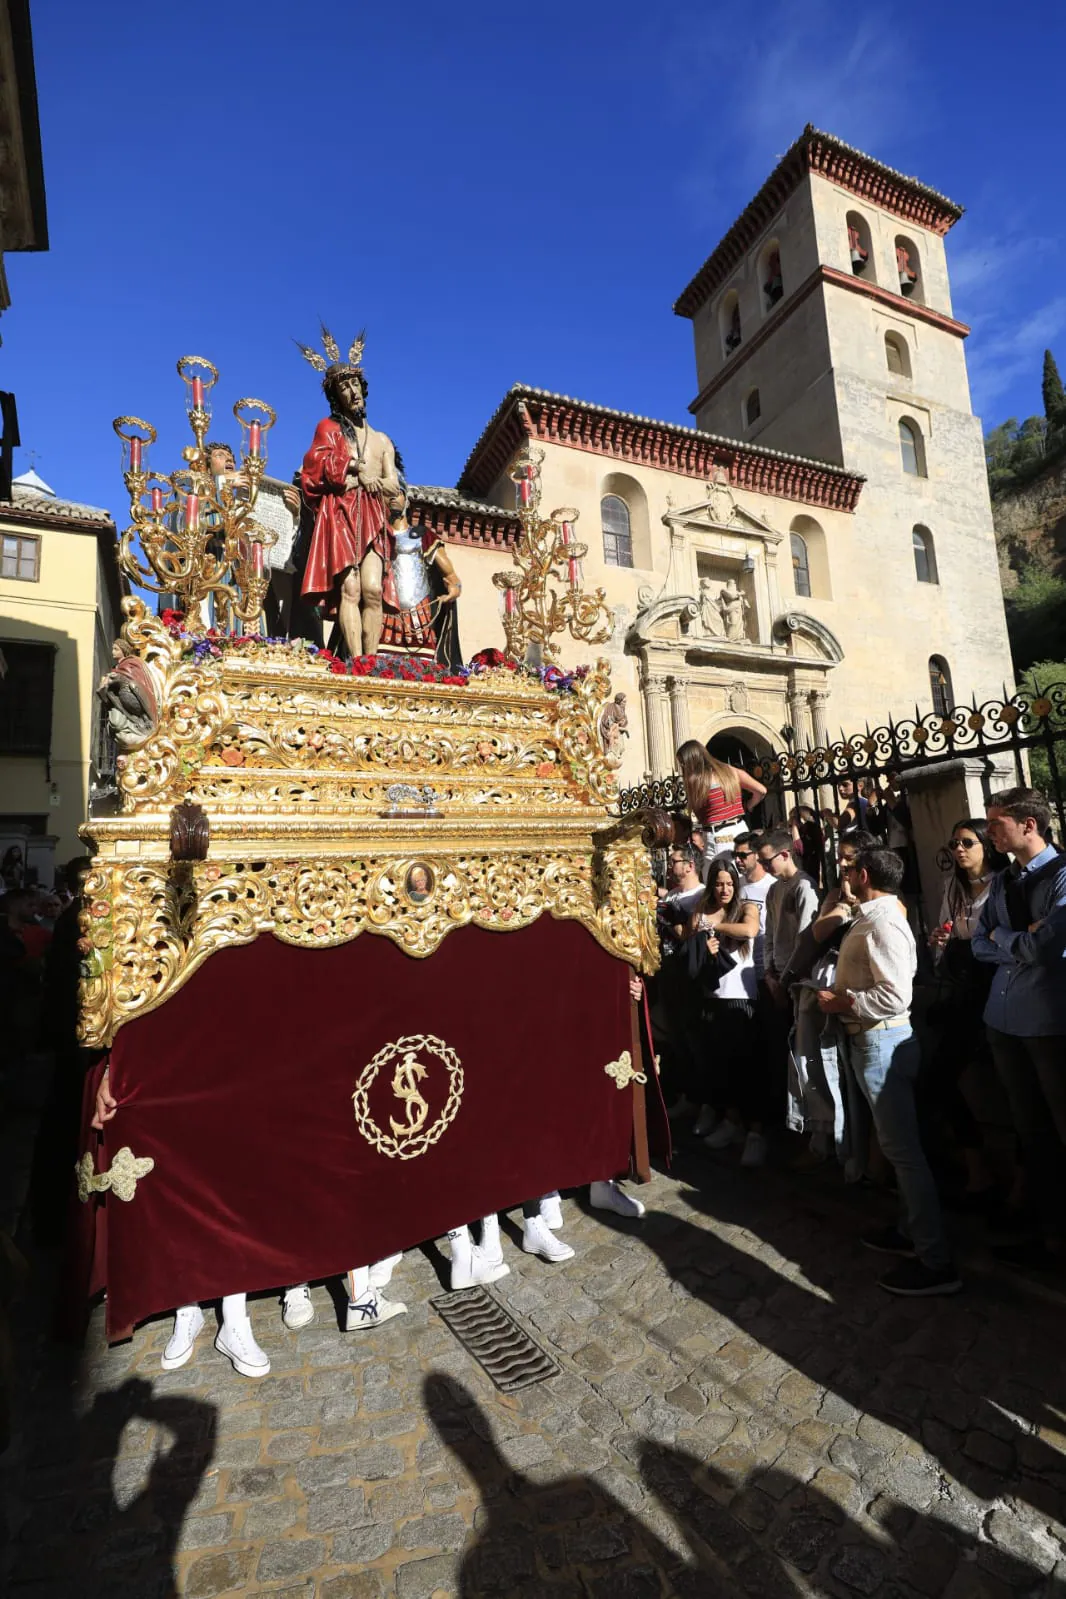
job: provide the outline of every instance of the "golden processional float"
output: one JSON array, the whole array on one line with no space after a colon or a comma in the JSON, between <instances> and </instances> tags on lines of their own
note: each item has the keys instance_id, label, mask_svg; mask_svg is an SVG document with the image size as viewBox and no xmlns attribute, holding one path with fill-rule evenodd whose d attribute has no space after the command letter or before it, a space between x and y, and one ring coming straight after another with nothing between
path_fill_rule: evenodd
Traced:
<instances>
[{"instance_id":1,"label":"golden processional float","mask_svg":"<svg viewBox=\"0 0 1066 1599\"><path fill-rule=\"evenodd\" d=\"M95 853L83 889L81 1041L104 1054L88 1087L87 1105L106 1066L118 1111L98 1135L85 1126L78 1176L82 1277L88 1293L107 1287L109 1337L176 1305L338 1274L553 1189L647 1169L643 1021L629 995L629 971L656 969L655 892L638 818L616 819L608 663L566 672L557 663L560 632L596 645L610 633L603 591L584 592L572 511L541 515L538 454L529 448L512 469L522 530L500 588L506 644L451 672L418 655L379 655L347 664L301 639L267 640L259 635L273 533L257 513L273 409L249 398L232 407L243 432L239 467L214 475L204 447L216 368L198 356L180 361L194 443L170 476L148 470L155 430L135 417L118 419L131 512L119 564L138 588L173 597L160 616L128 597L113 670L102 688L119 748L117 813L93 817L83 832Z\"/></svg>"}]
</instances>

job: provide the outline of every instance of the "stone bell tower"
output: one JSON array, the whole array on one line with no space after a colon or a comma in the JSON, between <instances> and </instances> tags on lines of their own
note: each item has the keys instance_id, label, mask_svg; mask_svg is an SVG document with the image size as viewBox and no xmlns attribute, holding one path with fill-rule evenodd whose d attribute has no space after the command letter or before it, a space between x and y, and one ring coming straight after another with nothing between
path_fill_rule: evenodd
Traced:
<instances>
[{"instance_id":1,"label":"stone bell tower","mask_svg":"<svg viewBox=\"0 0 1066 1599\"><path fill-rule=\"evenodd\" d=\"M923 630L922 671L907 671L898 701L940 709L958 695L991 694L1011 674L979 419L972 413L964 350L968 328L953 317L944 240L962 209L925 185L808 126L678 299L673 309L693 322L699 392L689 407L700 429L844 467L865 477L852 538L828 540L829 595L876 608L880 622Z\"/></svg>"}]
</instances>

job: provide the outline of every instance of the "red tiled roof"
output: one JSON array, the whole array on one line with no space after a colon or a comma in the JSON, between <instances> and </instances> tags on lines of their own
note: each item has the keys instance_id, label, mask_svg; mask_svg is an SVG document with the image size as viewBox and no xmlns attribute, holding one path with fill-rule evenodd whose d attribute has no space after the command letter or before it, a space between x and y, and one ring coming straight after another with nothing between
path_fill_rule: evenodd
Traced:
<instances>
[{"instance_id":1,"label":"red tiled roof","mask_svg":"<svg viewBox=\"0 0 1066 1599\"><path fill-rule=\"evenodd\" d=\"M458 493L487 494L526 438L567 446L621 461L658 468L682 476L706 480L719 468L725 469L730 485L830 509L854 510L864 479L833 464L800 457L686 427L608 408L517 383L508 391L476 443L459 479Z\"/></svg>"}]
</instances>

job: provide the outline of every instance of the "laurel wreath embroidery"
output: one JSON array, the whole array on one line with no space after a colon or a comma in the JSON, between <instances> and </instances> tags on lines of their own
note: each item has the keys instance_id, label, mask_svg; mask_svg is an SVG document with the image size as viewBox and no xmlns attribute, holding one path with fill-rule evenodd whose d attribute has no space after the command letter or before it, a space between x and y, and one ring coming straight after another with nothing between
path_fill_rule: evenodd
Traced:
<instances>
[{"instance_id":1,"label":"laurel wreath embroidery","mask_svg":"<svg viewBox=\"0 0 1066 1599\"><path fill-rule=\"evenodd\" d=\"M412 1159L422 1155L439 1140L458 1113L464 1088L464 1075L458 1054L434 1035L420 1034L405 1036L383 1047L361 1071L352 1097L356 1123L361 1134L379 1152L391 1158ZM429 1072L419 1058L423 1054L434 1056L446 1067L449 1075L449 1093L441 1114L428 1127L424 1127L424 1113L412 1112L411 1107L415 1102L426 1105L417 1090L417 1083ZM393 1092L406 1112L412 1130L405 1132L402 1125L390 1118L391 1135L379 1128L370 1113L369 1094L380 1072L395 1061Z\"/></svg>"}]
</instances>

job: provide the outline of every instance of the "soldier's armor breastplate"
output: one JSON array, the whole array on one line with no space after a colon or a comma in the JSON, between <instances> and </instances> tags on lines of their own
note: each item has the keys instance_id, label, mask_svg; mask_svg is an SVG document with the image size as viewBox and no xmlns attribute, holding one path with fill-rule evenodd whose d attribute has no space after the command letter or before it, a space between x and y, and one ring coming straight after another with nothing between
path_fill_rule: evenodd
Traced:
<instances>
[{"instance_id":1,"label":"soldier's armor breastplate","mask_svg":"<svg viewBox=\"0 0 1066 1599\"><path fill-rule=\"evenodd\" d=\"M423 551L421 535L412 529L394 533L395 546L392 562L393 572L400 609L407 611L413 610L431 594Z\"/></svg>"}]
</instances>

